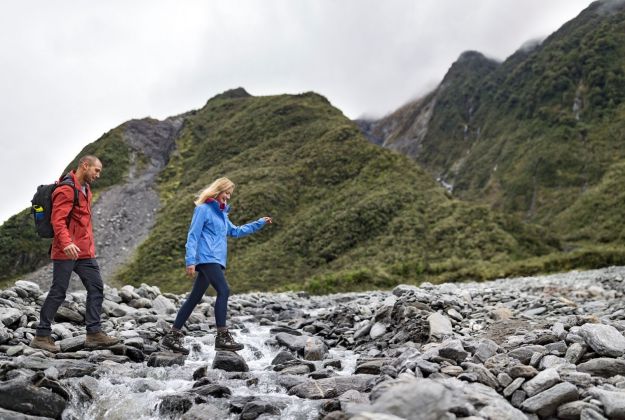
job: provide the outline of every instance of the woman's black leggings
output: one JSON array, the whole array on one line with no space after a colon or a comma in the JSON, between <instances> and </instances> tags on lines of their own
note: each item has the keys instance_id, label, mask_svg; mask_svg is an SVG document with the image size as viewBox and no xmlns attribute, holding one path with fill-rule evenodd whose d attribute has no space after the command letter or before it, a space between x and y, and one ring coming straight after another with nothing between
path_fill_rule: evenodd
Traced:
<instances>
[{"instance_id":1,"label":"woman's black leggings","mask_svg":"<svg viewBox=\"0 0 625 420\"><path fill-rule=\"evenodd\" d=\"M224 273L224 269L220 264L214 263L208 263L206 264L199 264L195 267L197 274L192 290L177 314L173 327L177 329L181 329L197 305L202 299L209 285L213 286L217 293L214 309L217 328L226 326L227 304L230 292Z\"/></svg>"}]
</instances>

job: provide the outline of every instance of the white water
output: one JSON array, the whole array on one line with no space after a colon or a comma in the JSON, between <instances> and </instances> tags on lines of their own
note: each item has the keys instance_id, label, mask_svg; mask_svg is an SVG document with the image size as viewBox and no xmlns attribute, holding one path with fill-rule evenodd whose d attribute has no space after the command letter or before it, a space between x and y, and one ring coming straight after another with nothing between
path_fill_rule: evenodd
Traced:
<instances>
[{"instance_id":1,"label":"white water","mask_svg":"<svg viewBox=\"0 0 625 420\"><path fill-rule=\"evenodd\" d=\"M210 371L215 354L213 333L198 337L185 337L185 345L191 349L184 366L160 367L147 367L147 362L120 364L109 362L102 363L94 375L98 377L90 387L96 395L93 400L81 403L78 397L81 378L72 379L66 382L72 389L72 399L63 415L63 420L94 419L121 420L143 420L168 418L159 412L158 406L163 396L180 393L192 388L194 381L192 377L196 369L207 366ZM271 361L281 349L267 344L271 336L269 327L249 322L244 322L246 328L243 332L232 330L236 340L245 344L245 348L238 353L245 359L249 367L249 377L259 379L256 385L246 386L245 380L229 380L225 378L222 371L214 371L210 378L218 377L215 383L226 386L232 391L232 396L213 400L208 402L228 412L230 398L237 396L247 396L252 395L263 401L278 401L286 406L275 419L298 420L312 420L317 418L322 402L318 400L307 400L288 395L286 389L277 383L276 379L280 374L271 370ZM330 349L327 359L341 359L342 369L334 373L340 375L350 375L354 373L357 357L353 352L337 349ZM229 419L238 419L240 414L230 413Z\"/></svg>"}]
</instances>

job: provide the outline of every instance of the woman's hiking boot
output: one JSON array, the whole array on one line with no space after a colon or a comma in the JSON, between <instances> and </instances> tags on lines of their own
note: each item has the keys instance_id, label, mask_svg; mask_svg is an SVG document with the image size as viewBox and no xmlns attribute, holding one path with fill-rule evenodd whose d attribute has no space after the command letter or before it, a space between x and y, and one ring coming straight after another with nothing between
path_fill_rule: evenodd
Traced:
<instances>
[{"instance_id":1,"label":"woman's hiking boot","mask_svg":"<svg viewBox=\"0 0 625 420\"><path fill-rule=\"evenodd\" d=\"M55 343L51 336L35 336L30 343L30 347L38 349L45 350L52 353L57 353L61 350Z\"/></svg>"},{"instance_id":2,"label":"woman's hiking boot","mask_svg":"<svg viewBox=\"0 0 625 420\"><path fill-rule=\"evenodd\" d=\"M119 339L108 335L101 331L95 332L86 334L85 344L85 348L92 349L102 348L111 346L119 343Z\"/></svg>"},{"instance_id":3,"label":"woman's hiking boot","mask_svg":"<svg viewBox=\"0 0 625 420\"><path fill-rule=\"evenodd\" d=\"M173 351L174 352L181 353L185 355L189 355L189 350L182 345L184 335L181 331L172 329L164 335L160 342L161 345Z\"/></svg>"},{"instance_id":4,"label":"woman's hiking boot","mask_svg":"<svg viewBox=\"0 0 625 420\"><path fill-rule=\"evenodd\" d=\"M243 349L244 345L236 342L228 330L224 329L225 330L218 330L217 335L215 341L215 349L217 350L238 351Z\"/></svg>"}]
</instances>

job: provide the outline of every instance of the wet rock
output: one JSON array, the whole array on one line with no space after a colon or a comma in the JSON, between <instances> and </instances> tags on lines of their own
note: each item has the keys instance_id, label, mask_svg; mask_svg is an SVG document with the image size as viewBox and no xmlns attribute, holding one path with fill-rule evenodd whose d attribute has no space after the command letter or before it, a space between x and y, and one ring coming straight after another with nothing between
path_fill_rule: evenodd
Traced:
<instances>
[{"instance_id":1,"label":"wet rock","mask_svg":"<svg viewBox=\"0 0 625 420\"><path fill-rule=\"evenodd\" d=\"M324 342L320 339L316 337L307 337L304 348L304 360L316 361L323 360L328 351L328 348Z\"/></svg>"},{"instance_id":2,"label":"wet rock","mask_svg":"<svg viewBox=\"0 0 625 420\"><path fill-rule=\"evenodd\" d=\"M224 370L228 372L246 372L250 370L245 360L238 354L234 352L226 351L217 351L212 365L212 369L220 369Z\"/></svg>"},{"instance_id":3,"label":"wet rock","mask_svg":"<svg viewBox=\"0 0 625 420\"><path fill-rule=\"evenodd\" d=\"M55 393L45 388L40 388L21 381L13 380L15 381L0 382L0 407L10 411L14 411L30 415L54 418L60 418L66 406L66 400Z\"/></svg>"},{"instance_id":4,"label":"wet rock","mask_svg":"<svg viewBox=\"0 0 625 420\"><path fill-rule=\"evenodd\" d=\"M204 403L202 404L197 404L191 407L181 418L181 420L195 420L218 419L225 419L229 417L229 413L221 408L215 406L208 403Z\"/></svg>"},{"instance_id":5,"label":"wet rock","mask_svg":"<svg viewBox=\"0 0 625 420\"><path fill-rule=\"evenodd\" d=\"M163 397L159 405L159 410L161 414L166 414L172 415L184 413L188 411L193 405L193 399L190 395L186 394L176 394Z\"/></svg>"},{"instance_id":6,"label":"wet rock","mask_svg":"<svg viewBox=\"0 0 625 420\"><path fill-rule=\"evenodd\" d=\"M276 405L258 400L247 402L243 408L240 417L241 420L253 420L259 417L264 414L273 415L280 415L280 409Z\"/></svg>"},{"instance_id":7,"label":"wet rock","mask_svg":"<svg viewBox=\"0 0 625 420\"><path fill-rule=\"evenodd\" d=\"M230 396L232 393L228 387L217 384L206 384L198 387L194 387L187 393L198 396L207 397L222 398Z\"/></svg>"},{"instance_id":8,"label":"wet rock","mask_svg":"<svg viewBox=\"0 0 625 420\"><path fill-rule=\"evenodd\" d=\"M295 395L301 398L314 399L329 398L333 398L349 390L355 390L360 392L364 392L371 387L372 381L377 376L360 374L362 375L356 375L341 377L336 377L317 380L309 380L293 387L287 392L291 395Z\"/></svg>"},{"instance_id":9,"label":"wet rock","mask_svg":"<svg viewBox=\"0 0 625 420\"><path fill-rule=\"evenodd\" d=\"M623 355L625 352L625 337L615 328L610 325L586 323L580 327L579 333L585 341L587 345L591 348L598 354L602 356L618 357Z\"/></svg>"},{"instance_id":10,"label":"wet rock","mask_svg":"<svg viewBox=\"0 0 625 420\"><path fill-rule=\"evenodd\" d=\"M151 353L147 365L151 367L164 367L176 365L184 365L186 359L185 355L177 353L161 352Z\"/></svg>"}]
</instances>

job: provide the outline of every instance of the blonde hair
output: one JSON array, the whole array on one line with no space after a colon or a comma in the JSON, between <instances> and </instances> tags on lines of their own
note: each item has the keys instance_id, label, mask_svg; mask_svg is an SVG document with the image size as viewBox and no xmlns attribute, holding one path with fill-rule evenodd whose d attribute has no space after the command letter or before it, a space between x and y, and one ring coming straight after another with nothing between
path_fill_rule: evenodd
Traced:
<instances>
[{"instance_id":1,"label":"blonde hair","mask_svg":"<svg viewBox=\"0 0 625 420\"><path fill-rule=\"evenodd\" d=\"M193 202L198 206L206 202L207 198L215 198L222 192L230 190L234 190L235 185L232 181L225 177L223 177L216 180L203 190L199 194L197 199Z\"/></svg>"}]
</instances>

